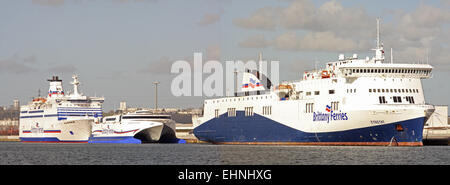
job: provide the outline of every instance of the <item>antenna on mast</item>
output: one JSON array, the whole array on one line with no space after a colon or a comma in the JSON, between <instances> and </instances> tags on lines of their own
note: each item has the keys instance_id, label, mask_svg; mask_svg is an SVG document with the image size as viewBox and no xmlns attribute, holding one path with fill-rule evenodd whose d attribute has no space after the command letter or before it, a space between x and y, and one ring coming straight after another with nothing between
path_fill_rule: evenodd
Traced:
<instances>
[{"instance_id":1,"label":"antenna on mast","mask_svg":"<svg viewBox=\"0 0 450 185\"><path fill-rule=\"evenodd\" d=\"M383 45L380 41L380 19L379 17L376 19L377 23L377 45L375 49L372 50L375 50L375 63L379 62L383 62L385 58L384 54Z\"/></svg>"},{"instance_id":2,"label":"antenna on mast","mask_svg":"<svg viewBox=\"0 0 450 185\"><path fill-rule=\"evenodd\" d=\"M376 19L377 23L377 49L381 48L380 47L380 21L379 17Z\"/></svg>"},{"instance_id":3,"label":"antenna on mast","mask_svg":"<svg viewBox=\"0 0 450 185\"><path fill-rule=\"evenodd\" d=\"M318 63L317 58L315 58L315 66L314 70L317 71L317 67Z\"/></svg>"},{"instance_id":4,"label":"antenna on mast","mask_svg":"<svg viewBox=\"0 0 450 185\"><path fill-rule=\"evenodd\" d=\"M393 48L391 48L391 64L393 64Z\"/></svg>"}]
</instances>

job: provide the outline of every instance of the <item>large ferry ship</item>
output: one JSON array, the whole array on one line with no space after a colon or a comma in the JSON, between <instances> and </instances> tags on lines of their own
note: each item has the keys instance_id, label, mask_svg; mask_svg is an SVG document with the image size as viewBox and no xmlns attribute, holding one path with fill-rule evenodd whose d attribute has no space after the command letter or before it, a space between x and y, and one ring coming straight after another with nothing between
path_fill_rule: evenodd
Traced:
<instances>
[{"instance_id":1,"label":"large ferry ship","mask_svg":"<svg viewBox=\"0 0 450 185\"><path fill-rule=\"evenodd\" d=\"M94 120L102 118L102 105L104 101L104 97L91 97L85 96L78 91L78 87L79 83L77 75L73 75L73 93L66 95L63 90L62 82L57 75L48 80L50 83L48 94L46 98L41 97L35 98L30 102L20 108L20 118L19 137L22 142L88 142Z\"/></svg>"},{"instance_id":2,"label":"large ferry ship","mask_svg":"<svg viewBox=\"0 0 450 185\"><path fill-rule=\"evenodd\" d=\"M131 143L135 144L161 142L177 142L178 140L175 136L175 122L172 120L170 115L154 114L150 113L150 111L142 110L136 112L104 117L102 122L93 124L92 131L92 135L89 140L89 143Z\"/></svg>"},{"instance_id":3,"label":"large ferry ship","mask_svg":"<svg viewBox=\"0 0 450 185\"><path fill-rule=\"evenodd\" d=\"M319 70L305 71L302 78L297 81L283 82L271 87L267 84L263 84L259 73L246 72L243 76L243 96L238 96L204 100L203 116L193 117L195 127L194 133L197 138L204 141L220 144L268 144L299 145L385 145L408 146L422 146L422 135L425 122L434 110L433 106L425 103L421 79L430 78L433 67L428 64L414 64L398 63L386 62L383 46L380 42L379 21L377 18L377 44L374 57L358 58L357 54L347 58L341 53L337 61L328 62L324 68Z\"/></svg>"}]
</instances>

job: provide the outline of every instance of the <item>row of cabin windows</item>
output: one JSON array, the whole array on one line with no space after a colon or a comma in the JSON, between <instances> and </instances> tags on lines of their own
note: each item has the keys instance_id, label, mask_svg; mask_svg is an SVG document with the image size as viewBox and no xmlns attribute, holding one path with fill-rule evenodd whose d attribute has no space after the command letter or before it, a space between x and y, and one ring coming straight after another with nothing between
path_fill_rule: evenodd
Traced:
<instances>
[{"instance_id":1,"label":"row of cabin windows","mask_svg":"<svg viewBox=\"0 0 450 185\"><path fill-rule=\"evenodd\" d=\"M424 70L406 69L352 69L352 73L401 73L418 74L425 74L427 75L431 72L428 70Z\"/></svg>"},{"instance_id":2,"label":"row of cabin windows","mask_svg":"<svg viewBox=\"0 0 450 185\"><path fill-rule=\"evenodd\" d=\"M418 89L369 89L369 93L419 93Z\"/></svg>"},{"instance_id":3,"label":"row of cabin windows","mask_svg":"<svg viewBox=\"0 0 450 185\"><path fill-rule=\"evenodd\" d=\"M265 115L271 115L272 113L272 106L263 106L263 110L262 114ZM253 107L245 107L245 116L254 116ZM227 111L228 117L236 117L236 108L228 108ZM215 109L215 117L218 118L219 118L219 109Z\"/></svg>"},{"instance_id":4,"label":"row of cabin windows","mask_svg":"<svg viewBox=\"0 0 450 185\"><path fill-rule=\"evenodd\" d=\"M402 97L400 96L394 96L390 98L394 100L392 101L395 103L402 103ZM403 98L405 99L405 100L411 104L412 104L416 103L414 101L414 97L410 96L407 96ZM385 98L385 96L379 96L379 103L382 104L386 104L387 102Z\"/></svg>"},{"instance_id":5,"label":"row of cabin windows","mask_svg":"<svg viewBox=\"0 0 450 185\"><path fill-rule=\"evenodd\" d=\"M330 91L329 89L328 94L335 94L335 90L333 89L331 90ZM320 95L320 91L314 91L314 95ZM306 96L310 96L312 93L313 92L306 92Z\"/></svg>"},{"instance_id":6,"label":"row of cabin windows","mask_svg":"<svg viewBox=\"0 0 450 185\"><path fill-rule=\"evenodd\" d=\"M241 101L250 100L256 100L261 99L261 100L265 99L272 98L272 96L258 96L254 97L245 97L239 98L241 97L237 98L229 98L218 100L213 100L212 103L229 102ZM205 103L206 105L208 101L205 101Z\"/></svg>"}]
</instances>

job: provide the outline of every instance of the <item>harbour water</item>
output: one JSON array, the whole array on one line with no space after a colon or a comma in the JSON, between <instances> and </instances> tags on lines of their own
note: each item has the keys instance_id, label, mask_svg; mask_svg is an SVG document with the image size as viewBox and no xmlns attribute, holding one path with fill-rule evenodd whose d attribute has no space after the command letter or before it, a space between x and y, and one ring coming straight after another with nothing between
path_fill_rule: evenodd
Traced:
<instances>
[{"instance_id":1,"label":"harbour water","mask_svg":"<svg viewBox=\"0 0 450 185\"><path fill-rule=\"evenodd\" d=\"M350 146L288 146L232 145L190 144L142 144L138 145L122 144L73 144L0 142L0 165L125 165L241 165L355 165L450 165L450 146L399 147Z\"/></svg>"}]
</instances>

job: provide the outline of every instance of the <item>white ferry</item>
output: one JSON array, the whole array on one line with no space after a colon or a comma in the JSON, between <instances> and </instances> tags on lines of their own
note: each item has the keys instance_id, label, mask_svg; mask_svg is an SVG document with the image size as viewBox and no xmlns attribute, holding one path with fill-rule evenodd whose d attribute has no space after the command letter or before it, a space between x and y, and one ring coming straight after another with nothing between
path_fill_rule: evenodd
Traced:
<instances>
[{"instance_id":1,"label":"white ferry","mask_svg":"<svg viewBox=\"0 0 450 185\"><path fill-rule=\"evenodd\" d=\"M431 78L433 66L426 64L404 64L389 62L385 62L384 50L379 38L379 20L377 20L377 46L374 50L376 55L369 60L369 56L360 60L356 54L346 59L342 53L336 61L328 62L324 68L320 70L306 71L300 81L283 82L272 88L267 84L263 84L259 73L245 73L243 81L244 96L239 96L205 100L203 115L198 117L193 117L195 127L194 133L197 138L204 141L220 144L268 144L299 145L386 145L409 146L422 146L422 135L425 122L434 111L434 107L425 103L421 79Z\"/></svg>"},{"instance_id":2,"label":"white ferry","mask_svg":"<svg viewBox=\"0 0 450 185\"><path fill-rule=\"evenodd\" d=\"M48 80L50 82L50 86L48 94L46 98L40 97L34 99L26 105L20 107L20 116L19 137L22 142L88 142L89 137L91 134L91 125L95 118L102 118L102 105L104 101L104 97L88 97L78 92L78 87L79 83L77 75L73 75L73 93L66 95L63 90L62 85L62 80L55 76Z\"/></svg>"},{"instance_id":3,"label":"white ferry","mask_svg":"<svg viewBox=\"0 0 450 185\"><path fill-rule=\"evenodd\" d=\"M104 117L102 122L93 124L92 132L92 136L89 140L89 143L136 143L134 144L157 142L176 142L177 140L175 136L175 122L172 120L170 115L158 115L152 114L148 111L143 110L121 115L110 116Z\"/></svg>"}]
</instances>

